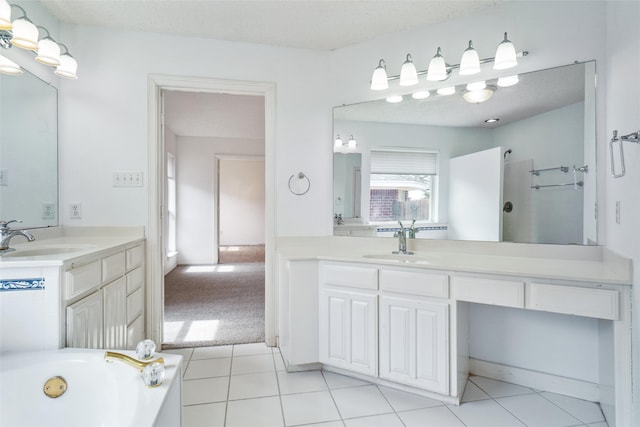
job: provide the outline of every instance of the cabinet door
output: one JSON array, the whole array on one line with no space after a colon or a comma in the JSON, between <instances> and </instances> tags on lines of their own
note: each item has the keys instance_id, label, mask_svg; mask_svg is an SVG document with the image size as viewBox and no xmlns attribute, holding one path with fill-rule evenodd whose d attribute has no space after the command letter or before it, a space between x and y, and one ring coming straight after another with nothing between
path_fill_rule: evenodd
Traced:
<instances>
[{"instance_id":1,"label":"cabinet door","mask_svg":"<svg viewBox=\"0 0 640 427\"><path fill-rule=\"evenodd\" d=\"M67 323L66 338L66 346L80 348L103 348L103 310L102 291L99 291L67 307L66 312Z\"/></svg>"},{"instance_id":2,"label":"cabinet door","mask_svg":"<svg viewBox=\"0 0 640 427\"><path fill-rule=\"evenodd\" d=\"M104 347L112 349L123 349L127 347L127 303L126 282L124 277L123 277L104 287L103 291L104 299Z\"/></svg>"},{"instance_id":3,"label":"cabinet door","mask_svg":"<svg viewBox=\"0 0 640 427\"><path fill-rule=\"evenodd\" d=\"M371 375L377 375L377 296L373 294L324 289L320 293L320 361L325 364Z\"/></svg>"},{"instance_id":4,"label":"cabinet door","mask_svg":"<svg viewBox=\"0 0 640 427\"><path fill-rule=\"evenodd\" d=\"M380 377L448 395L449 389L448 334L448 304L383 296L380 299Z\"/></svg>"}]
</instances>

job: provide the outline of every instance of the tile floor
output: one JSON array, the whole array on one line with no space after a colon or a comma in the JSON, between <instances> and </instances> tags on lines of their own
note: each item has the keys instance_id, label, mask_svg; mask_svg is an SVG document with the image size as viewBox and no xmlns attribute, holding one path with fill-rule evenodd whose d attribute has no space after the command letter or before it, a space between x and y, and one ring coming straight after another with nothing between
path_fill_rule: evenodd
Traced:
<instances>
[{"instance_id":1,"label":"tile floor","mask_svg":"<svg viewBox=\"0 0 640 427\"><path fill-rule=\"evenodd\" d=\"M599 406L594 403L476 376L470 378L460 406L446 405L439 401L323 371L287 373L278 350L267 347L263 344L245 344L232 346L193 348L167 351L184 355L183 380L183 427L241 426L252 427L268 426L364 427L427 426L439 427L512 426L566 427L573 426L608 427Z\"/></svg>"}]
</instances>

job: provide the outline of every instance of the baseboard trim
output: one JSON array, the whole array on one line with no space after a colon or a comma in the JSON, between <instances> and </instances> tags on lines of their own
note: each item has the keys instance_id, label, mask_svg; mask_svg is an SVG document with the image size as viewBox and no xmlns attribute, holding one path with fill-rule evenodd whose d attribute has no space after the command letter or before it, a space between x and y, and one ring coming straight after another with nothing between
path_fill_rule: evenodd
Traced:
<instances>
[{"instance_id":1,"label":"baseboard trim","mask_svg":"<svg viewBox=\"0 0 640 427\"><path fill-rule=\"evenodd\" d=\"M470 374L486 377L532 388L569 396L589 401L595 402L599 402L599 384L591 382L520 368L495 363L472 358L469 358L469 370Z\"/></svg>"}]
</instances>

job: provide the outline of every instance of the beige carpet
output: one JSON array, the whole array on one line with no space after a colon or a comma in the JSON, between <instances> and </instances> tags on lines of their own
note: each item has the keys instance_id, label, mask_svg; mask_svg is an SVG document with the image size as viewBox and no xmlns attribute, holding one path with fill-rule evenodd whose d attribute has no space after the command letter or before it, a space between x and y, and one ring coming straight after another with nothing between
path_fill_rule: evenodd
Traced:
<instances>
[{"instance_id":1,"label":"beige carpet","mask_svg":"<svg viewBox=\"0 0 640 427\"><path fill-rule=\"evenodd\" d=\"M255 262L251 263L221 264L208 266L179 266L169 273L165 278L164 337L162 348L196 347L259 342L264 342L264 263Z\"/></svg>"}]
</instances>

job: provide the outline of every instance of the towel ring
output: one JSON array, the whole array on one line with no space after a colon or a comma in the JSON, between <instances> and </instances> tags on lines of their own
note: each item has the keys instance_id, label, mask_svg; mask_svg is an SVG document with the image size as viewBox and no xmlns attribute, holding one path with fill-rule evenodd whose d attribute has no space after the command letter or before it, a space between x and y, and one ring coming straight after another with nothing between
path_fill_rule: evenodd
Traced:
<instances>
[{"instance_id":1,"label":"towel ring","mask_svg":"<svg viewBox=\"0 0 640 427\"><path fill-rule=\"evenodd\" d=\"M292 181L295 176L296 178L296 174L292 174L289 179L288 184L289 189L293 195L303 195L307 193L309 191L310 187L310 181L308 177L302 172L299 172L297 175L298 182L302 181L304 188L304 190L300 191L295 191L292 187Z\"/></svg>"}]
</instances>

